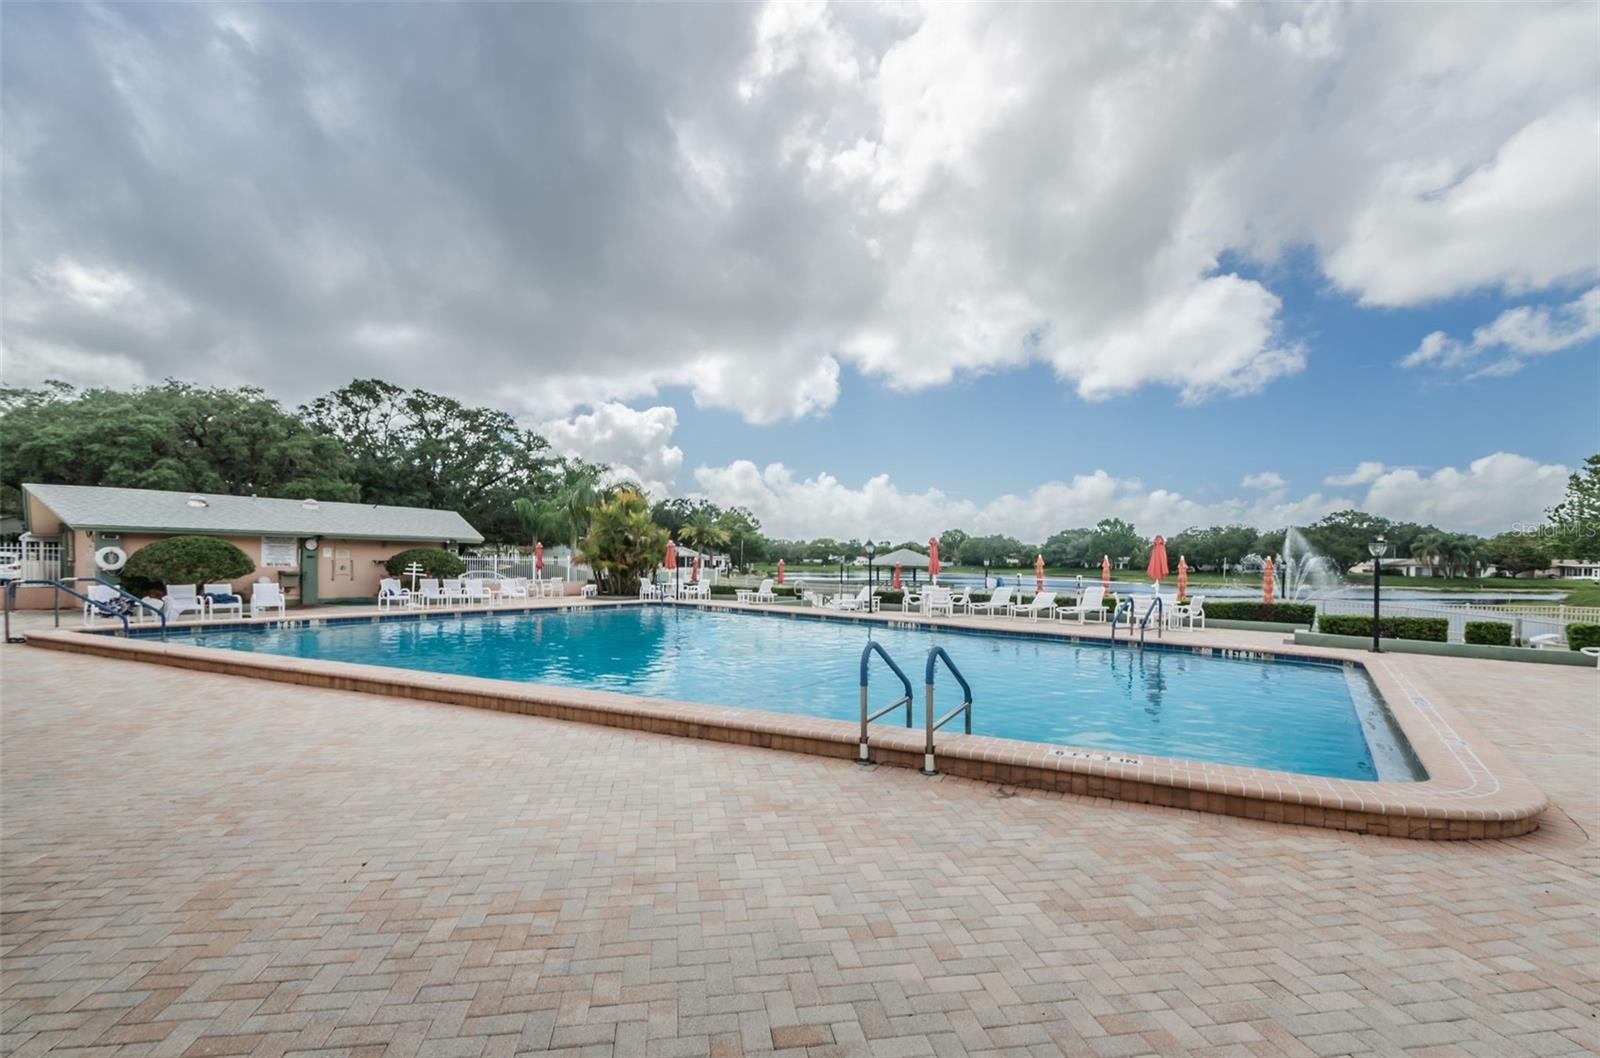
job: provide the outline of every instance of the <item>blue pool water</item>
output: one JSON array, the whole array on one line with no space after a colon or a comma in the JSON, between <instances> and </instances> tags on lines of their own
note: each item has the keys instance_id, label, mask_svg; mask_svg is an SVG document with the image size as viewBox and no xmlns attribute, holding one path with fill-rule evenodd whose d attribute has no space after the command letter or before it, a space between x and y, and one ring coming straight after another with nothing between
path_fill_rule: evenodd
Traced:
<instances>
[{"instance_id":1,"label":"blue pool water","mask_svg":"<svg viewBox=\"0 0 1600 1058\"><path fill-rule=\"evenodd\" d=\"M204 633L205 646L566 686L859 721L859 658L870 632L897 660L914 684L920 724L924 659L933 644L945 647L974 689L973 733L1131 754L1151 754L1350 779L1404 781L1420 777L1364 669L1340 664L1230 658L1187 652L889 626L877 623L770 616L666 606L638 606L545 613L425 617L421 619ZM874 709L903 693L890 671L874 660L871 686ZM941 714L960 702L958 685L941 671L937 709ZM902 712L878 722L904 724Z\"/></svg>"}]
</instances>

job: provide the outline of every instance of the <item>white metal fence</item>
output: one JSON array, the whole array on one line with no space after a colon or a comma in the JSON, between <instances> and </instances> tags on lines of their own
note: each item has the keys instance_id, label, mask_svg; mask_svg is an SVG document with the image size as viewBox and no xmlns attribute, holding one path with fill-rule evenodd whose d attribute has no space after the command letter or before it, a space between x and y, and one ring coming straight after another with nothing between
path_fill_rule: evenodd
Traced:
<instances>
[{"instance_id":1,"label":"white metal fence","mask_svg":"<svg viewBox=\"0 0 1600 1058\"><path fill-rule=\"evenodd\" d=\"M16 556L22 563L22 579L59 579L62 575L62 546L59 541L26 539L0 547L0 551Z\"/></svg>"}]
</instances>

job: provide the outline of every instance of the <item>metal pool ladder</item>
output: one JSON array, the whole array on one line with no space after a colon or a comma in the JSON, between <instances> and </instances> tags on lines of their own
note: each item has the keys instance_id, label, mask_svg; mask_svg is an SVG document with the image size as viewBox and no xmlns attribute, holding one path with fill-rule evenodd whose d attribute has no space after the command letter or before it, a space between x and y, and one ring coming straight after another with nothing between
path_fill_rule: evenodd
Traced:
<instances>
[{"instance_id":1,"label":"metal pool ladder","mask_svg":"<svg viewBox=\"0 0 1600 1058\"><path fill-rule=\"evenodd\" d=\"M1162 614L1157 623L1158 636L1164 637L1164 600L1158 595L1153 597L1152 603L1139 623L1139 640L1141 647L1144 643L1148 622L1153 614ZM1118 602L1111 619L1111 640L1114 646L1116 639L1116 630L1125 609L1129 616L1129 635L1131 640L1135 605L1133 597L1127 597Z\"/></svg>"},{"instance_id":2,"label":"metal pool ladder","mask_svg":"<svg viewBox=\"0 0 1600 1058\"><path fill-rule=\"evenodd\" d=\"M929 650L925 667L925 738L923 775L939 775L935 762L934 733L958 715L965 715L965 733L972 734L972 693L970 685L943 647L935 646ZM964 696L963 702L936 722L934 718L935 679L937 663L941 660L961 686Z\"/></svg>"},{"instance_id":3,"label":"metal pool ladder","mask_svg":"<svg viewBox=\"0 0 1600 1058\"><path fill-rule=\"evenodd\" d=\"M868 724L903 705L906 711L905 727L911 728L913 721L913 691L909 679L879 642L869 640L861 655L859 675L861 716L857 763L870 764ZM868 686L869 682L869 662L874 652L880 656L903 686L905 695L869 716Z\"/></svg>"}]
</instances>

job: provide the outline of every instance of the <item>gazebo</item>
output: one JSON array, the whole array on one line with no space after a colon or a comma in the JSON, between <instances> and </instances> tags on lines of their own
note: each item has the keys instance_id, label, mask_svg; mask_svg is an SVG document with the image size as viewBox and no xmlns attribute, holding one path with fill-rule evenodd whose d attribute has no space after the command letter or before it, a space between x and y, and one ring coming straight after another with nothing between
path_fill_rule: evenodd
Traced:
<instances>
[{"instance_id":1,"label":"gazebo","mask_svg":"<svg viewBox=\"0 0 1600 1058\"><path fill-rule=\"evenodd\" d=\"M875 556L872 561L875 567L880 566L890 571L898 563L905 571L909 571L915 584L917 570L927 570L930 564L928 555L910 549L903 548Z\"/></svg>"}]
</instances>

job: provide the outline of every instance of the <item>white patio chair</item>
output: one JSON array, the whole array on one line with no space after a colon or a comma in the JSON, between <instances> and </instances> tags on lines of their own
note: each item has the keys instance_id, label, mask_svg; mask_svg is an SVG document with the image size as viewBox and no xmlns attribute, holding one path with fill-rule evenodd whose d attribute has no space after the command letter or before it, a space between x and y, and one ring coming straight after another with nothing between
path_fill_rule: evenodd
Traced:
<instances>
[{"instance_id":1,"label":"white patio chair","mask_svg":"<svg viewBox=\"0 0 1600 1058\"><path fill-rule=\"evenodd\" d=\"M196 613L203 618L205 614L205 601L198 593L196 585L164 585L165 599L163 605L169 621L177 619L186 613Z\"/></svg>"},{"instance_id":2,"label":"white patio chair","mask_svg":"<svg viewBox=\"0 0 1600 1058\"><path fill-rule=\"evenodd\" d=\"M107 585L99 584L92 584L87 586L86 592L87 600L83 605L83 617L85 626L93 626L96 616L109 616L101 611L96 604L109 605L117 598L118 593L116 589Z\"/></svg>"},{"instance_id":3,"label":"white patio chair","mask_svg":"<svg viewBox=\"0 0 1600 1058\"><path fill-rule=\"evenodd\" d=\"M969 612L972 605L969 588L964 586L953 590L950 597L950 614L954 615L964 612Z\"/></svg>"},{"instance_id":4,"label":"white patio chair","mask_svg":"<svg viewBox=\"0 0 1600 1058\"><path fill-rule=\"evenodd\" d=\"M526 600L528 596L527 588L518 583L516 579L504 578L499 581L499 594L502 600L509 602L517 600Z\"/></svg>"},{"instance_id":5,"label":"white patio chair","mask_svg":"<svg viewBox=\"0 0 1600 1058\"><path fill-rule=\"evenodd\" d=\"M545 578L541 583L541 594L546 597L564 597L566 582L564 578Z\"/></svg>"},{"instance_id":6,"label":"white patio chair","mask_svg":"<svg viewBox=\"0 0 1600 1058\"><path fill-rule=\"evenodd\" d=\"M639 600L657 600L663 597L660 588L655 584L649 581L641 580L639 587Z\"/></svg>"},{"instance_id":7,"label":"white patio chair","mask_svg":"<svg viewBox=\"0 0 1600 1058\"><path fill-rule=\"evenodd\" d=\"M1037 621L1041 615L1049 616L1055 608L1055 592L1052 590L1038 591L1029 603L1015 603L1008 607L1008 613L1014 617L1021 617L1026 616L1033 620Z\"/></svg>"},{"instance_id":8,"label":"white patio chair","mask_svg":"<svg viewBox=\"0 0 1600 1058\"><path fill-rule=\"evenodd\" d=\"M479 578L462 580L462 598L464 602L474 605L488 605L490 601L486 581Z\"/></svg>"},{"instance_id":9,"label":"white patio chair","mask_svg":"<svg viewBox=\"0 0 1600 1058\"><path fill-rule=\"evenodd\" d=\"M924 613L930 616L942 614L946 616L953 616L953 592L950 588L930 587L925 590L922 609Z\"/></svg>"},{"instance_id":10,"label":"white patio chair","mask_svg":"<svg viewBox=\"0 0 1600 1058\"><path fill-rule=\"evenodd\" d=\"M212 582L204 584L203 589L206 605L213 617L220 612L236 614L241 619L244 615L244 601L242 596L235 592L230 582Z\"/></svg>"},{"instance_id":11,"label":"white patio chair","mask_svg":"<svg viewBox=\"0 0 1600 1058\"><path fill-rule=\"evenodd\" d=\"M448 605L451 600L438 579L421 579L417 593L421 600L421 605L425 608L435 604L442 605Z\"/></svg>"},{"instance_id":12,"label":"white patio chair","mask_svg":"<svg viewBox=\"0 0 1600 1058\"><path fill-rule=\"evenodd\" d=\"M772 590L775 583L770 579L762 580L757 589L741 589L736 592L736 601L743 603L749 603L775 601L775 596Z\"/></svg>"},{"instance_id":13,"label":"white patio chair","mask_svg":"<svg viewBox=\"0 0 1600 1058\"><path fill-rule=\"evenodd\" d=\"M250 613L253 618L264 612L276 610L280 617L286 614L286 603L280 585L267 582L254 584L250 601Z\"/></svg>"},{"instance_id":14,"label":"white patio chair","mask_svg":"<svg viewBox=\"0 0 1600 1058\"><path fill-rule=\"evenodd\" d=\"M466 601L466 590L461 579L457 578L442 579L441 590L447 603L456 603Z\"/></svg>"},{"instance_id":15,"label":"white patio chair","mask_svg":"<svg viewBox=\"0 0 1600 1058\"><path fill-rule=\"evenodd\" d=\"M1187 624L1191 629L1195 627L1205 628L1205 612L1204 608L1205 596L1201 595L1189 596L1189 601L1184 604L1175 604L1172 608L1170 620L1172 627L1180 628Z\"/></svg>"},{"instance_id":16,"label":"white patio chair","mask_svg":"<svg viewBox=\"0 0 1600 1058\"><path fill-rule=\"evenodd\" d=\"M1086 619L1103 620L1104 616L1103 604L1106 591L1103 586L1086 587L1073 605L1056 607L1055 614L1056 618L1064 620L1075 617L1081 625Z\"/></svg>"},{"instance_id":17,"label":"white patio chair","mask_svg":"<svg viewBox=\"0 0 1600 1058\"><path fill-rule=\"evenodd\" d=\"M380 580L380 587L377 596L377 604L381 611L398 605L404 608L412 605L412 599L411 592L402 587L398 579L386 578Z\"/></svg>"},{"instance_id":18,"label":"white patio chair","mask_svg":"<svg viewBox=\"0 0 1600 1058\"><path fill-rule=\"evenodd\" d=\"M997 588L989 601L971 603L969 609L973 614L981 613L985 615L1004 614L1009 607L1013 589L1008 586Z\"/></svg>"}]
</instances>

